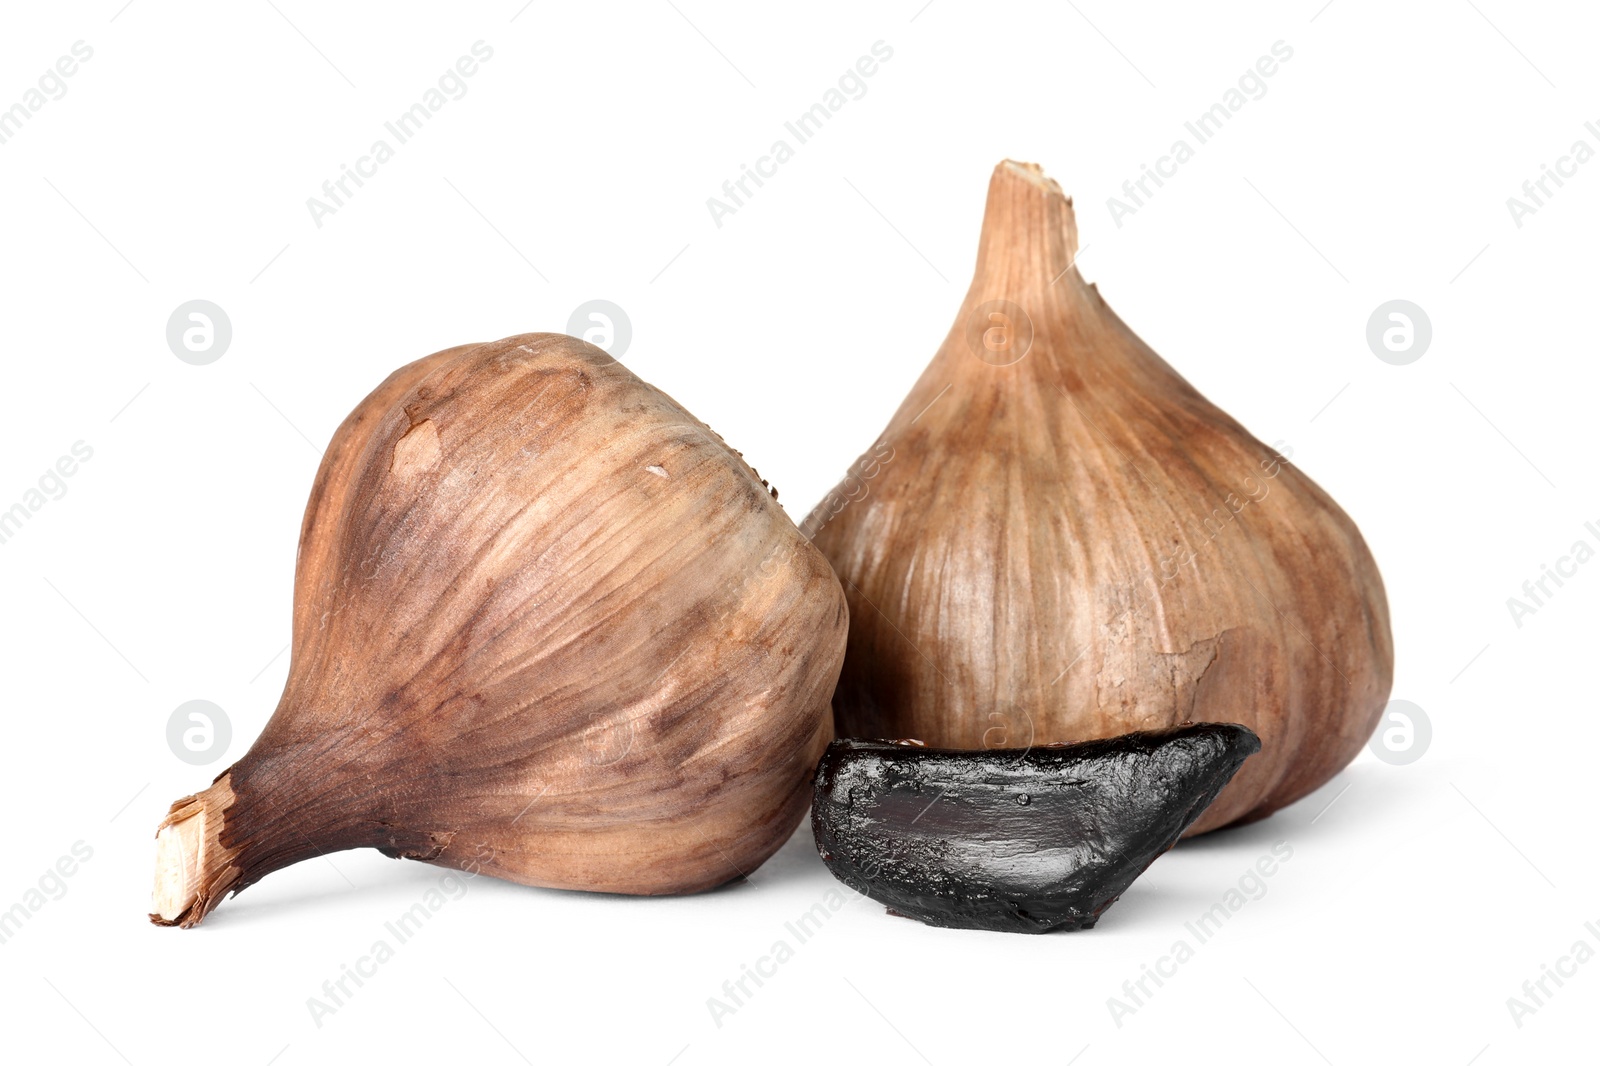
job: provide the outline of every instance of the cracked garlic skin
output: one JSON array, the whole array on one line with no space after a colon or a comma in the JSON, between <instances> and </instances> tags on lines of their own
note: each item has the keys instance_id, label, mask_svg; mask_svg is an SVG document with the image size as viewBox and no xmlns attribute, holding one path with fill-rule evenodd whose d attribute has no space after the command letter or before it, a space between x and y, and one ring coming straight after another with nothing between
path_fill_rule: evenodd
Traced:
<instances>
[{"instance_id":1,"label":"cracked garlic skin","mask_svg":"<svg viewBox=\"0 0 1600 1066\"><path fill-rule=\"evenodd\" d=\"M1037 166L1006 161L992 176L974 278L951 332L858 470L802 523L844 582L851 617L846 659L833 703L839 737L918 739L932 746L974 749L1088 740L1197 721L1239 722L1259 734L1263 746L1189 832L1261 818L1320 787L1358 754L1376 726L1391 688L1393 652L1387 605L1376 566L1354 523L1309 477L1200 395L1117 317L1073 265L1078 236L1070 202Z\"/></svg>"},{"instance_id":2,"label":"cracked garlic skin","mask_svg":"<svg viewBox=\"0 0 1600 1066\"><path fill-rule=\"evenodd\" d=\"M690 893L752 872L789 837L806 812L811 774L832 733L828 704L843 657L847 612L838 580L738 453L671 399L592 346L566 336L534 334L446 350L397 370L348 416L327 450L305 514L296 573L291 672L279 706L251 750L202 793L178 801L159 830L154 922L194 926L227 894L301 859L359 846L538 886L635 894Z\"/></svg>"}]
</instances>

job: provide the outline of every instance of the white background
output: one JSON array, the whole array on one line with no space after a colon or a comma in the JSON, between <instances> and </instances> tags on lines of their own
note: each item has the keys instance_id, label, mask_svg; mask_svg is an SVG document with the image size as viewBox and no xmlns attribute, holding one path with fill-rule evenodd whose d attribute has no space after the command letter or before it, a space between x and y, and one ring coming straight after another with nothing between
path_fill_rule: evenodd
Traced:
<instances>
[{"instance_id":1,"label":"white background","mask_svg":"<svg viewBox=\"0 0 1600 1066\"><path fill-rule=\"evenodd\" d=\"M1505 603L1600 520L1593 475L1597 161L1516 226L1505 202L1600 119L1595 15L1580 5L1353 0L1187 5L956 3L745 5L697 0L610 5L327 5L100 0L97 4L8 6L0 17L0 106L10 106L79 39L94 55L0 151L5 395L0 510L16 502L80 439L94 455L0 552L8 821L0 909L19 901L78 840L93 854L0 950L6 1044L30 1061L300 1063L443 1057L487 1062L1000 1061L1535 1062L1590 1058L1600 963L1587 963L1518 1027L1505 1002L1600 924L1594 845L1596 565L1585 566L1519 628ZM1396 630L1396 696L1420 704L1434 724L1431 747L1404 767L1365 754L1325 789L1261 824L1188 843L1157 862L1092 931L1039 938L928 929L854 900L720 1028L705 1005L833 887L804 830L746 883L694 898L635 901L476 881L319 1028L306 1005L439 878L441 870L355 851L278 872L187 933L147 924L153 829L170 800L202 787L258 734L285 676L295 538L320 449L344 414L393 367L448 345L564 326L580 302L603 297L627 309L635 336L623 360L719 430L773 481L797 521L872 441L949 328L970 274L989 169L1005 156L1039 162L1077 199L1086 275L1159 353L1264 441L1280 440L1359 523L1385 575ZM1115 225L1105 203L1281 39L1294 57L1144 208ZM338 212L314 226L305 203L481 39L494 58ZM705 203L881 39L894 56L738 213L714 225ZM1137 1012L1114 1022L1107 1004L1279 840L1294 857ZM1363 338L1372 309L1395 297L1417 302L1433 321L1432 347L1411 366L1381 363ZM234 340L211 366L180 363L164 340L172 309L199 297L227 310ZM198 697L227 710L234 740L211 766L180 763L164 738L173 708Z\"/></svg>"}]
</instances>

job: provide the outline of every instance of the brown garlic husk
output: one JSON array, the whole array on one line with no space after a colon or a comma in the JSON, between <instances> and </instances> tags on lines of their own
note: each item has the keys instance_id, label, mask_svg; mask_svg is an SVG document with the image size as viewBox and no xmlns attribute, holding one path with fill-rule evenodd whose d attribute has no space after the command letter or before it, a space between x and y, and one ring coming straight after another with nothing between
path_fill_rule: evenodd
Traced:
<instances>
[{"instance_id":1,"label":"brown garlic husk","mask_svg":"<svg viewBox=\"0 0 1600 1066\"><path fill-rule=\"evenodd\" d=\"M277 709L251 750L203 792L177 801L159 830L154 922L192 927L224 898L277 869L313 856L360 847L538 886L635 894L685 893L707 889L752 872L790 836L807 809L809 778L832 733L828 702L842 662L847 616L841 589L826 561L797 531L753 468L681 406L594 347L562 335L534 334L446 350L397 370L348 416L327 450L305 513L296 572L291 672Z\"/></svg>"},{"instance_id":2,"label":"brown garlic husk","mask_svg":"<svg viewBox=\"0 0 1600 1066\"><path fill-rule=\"evenodd\" d=\"M930 745L969 749L1074 742L1199 722L1240 722L1260 735L1262 746L1189 833L1261 818L1320 787L1359 753L1378 722L1392 682L1393 653L1387 605L1378 570L1355 524L1313 480L1198 393L1124 324L1076 269L1077 233L1070 200L1037 166L1006 161L992 176L974 278L950 334L872 449L802 526L843 579L851 615L846 659L833 703L840 737L920 739Z\"/></svg>"}]
</instances>

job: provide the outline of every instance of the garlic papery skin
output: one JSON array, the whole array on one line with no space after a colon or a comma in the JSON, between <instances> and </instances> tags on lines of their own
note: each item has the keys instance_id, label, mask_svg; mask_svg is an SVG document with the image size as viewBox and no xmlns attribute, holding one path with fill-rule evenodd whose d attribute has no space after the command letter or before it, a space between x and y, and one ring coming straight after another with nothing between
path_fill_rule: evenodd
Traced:
<instances>
[{"instance_id":1,"label":"garlic papery skin","mask_svg":"<svg viewBox=\"0 0 1600 1066\"><path fill-rule=\"evenodd\" d=\"M847 614L841 589L826 561L793 525L758 474L708 427L601 350L567 336L532 334L444 351L397 370L346 418L327 450L305 514L296 569L291 670L279 706L250 751L201 793L178 801L158 831L155 922L194 926L222 899L283 865L358 846L532 885L634 894L699 892L752 872L790 836L807 809L810 776L832 733L829 701L843 656Z\"/></svg>"},{"instance_id":2,"label":"garlic papery skin","mask_svg":"<svg viewBox=\"0 0 1600 1066\"><path fill-rule=\"evenodd\" d=\"M1242 723L1260 735L1263 752L1249 761L1189 833L1260 818L1316 789L1355 757L1374 730L1391 687L1393 652L1387 605L1377 568L1355 524L1310 477L1207 400L1132 332L1078 272L1076 224L1069 199L1037 166L1006 161L992 174L974 278L950 334L878 439L893 450L864 493L841 508L819 507L803 525L842 578L851 614L846 660L833 703L840 737L919 740L936 747L993 748L1088 740L1203 721Z\"/></svg>"}]
</instances>

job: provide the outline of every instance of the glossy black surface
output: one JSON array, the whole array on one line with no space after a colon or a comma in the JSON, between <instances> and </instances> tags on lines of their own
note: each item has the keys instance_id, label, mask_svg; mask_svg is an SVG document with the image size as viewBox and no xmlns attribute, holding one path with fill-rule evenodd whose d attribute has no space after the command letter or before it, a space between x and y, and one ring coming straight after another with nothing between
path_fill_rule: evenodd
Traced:
<instances>
[{"instance_id":1,"label":"glossy black surface","mask_svg":"<svg viewBox=\"0 0 1600 1066\"><path fill-rule=\"evenodd\" d=\"M812 817L817 846L830 871L843 883L887 905L892 912L936 926L1036 933L1088 927L1206 808L1261 742L1253 732L1241 725L1205 723L1082 743L1013 750L956 751L881 741L837 740L825 752L815 778Z\"/></svg>"}]
</instances>

